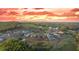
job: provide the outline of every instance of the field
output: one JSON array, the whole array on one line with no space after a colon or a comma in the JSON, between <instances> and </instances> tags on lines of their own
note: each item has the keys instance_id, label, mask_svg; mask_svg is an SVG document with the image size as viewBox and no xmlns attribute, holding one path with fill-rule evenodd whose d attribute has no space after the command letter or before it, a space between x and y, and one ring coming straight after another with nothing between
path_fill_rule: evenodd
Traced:
<instances>
[{"instance_id":1,"label":"field","mask_svg":"<svg viewBox=\"0 0 79 59\"><path fill-rule=\"evenodd\" d=\"M79 23L77 22L49 22L51 23L46 22L42 23L38 22L39 23L33 22L0 22L0 50L3 51L78 51L79 49Z\"/></svg>"}]
</instances>

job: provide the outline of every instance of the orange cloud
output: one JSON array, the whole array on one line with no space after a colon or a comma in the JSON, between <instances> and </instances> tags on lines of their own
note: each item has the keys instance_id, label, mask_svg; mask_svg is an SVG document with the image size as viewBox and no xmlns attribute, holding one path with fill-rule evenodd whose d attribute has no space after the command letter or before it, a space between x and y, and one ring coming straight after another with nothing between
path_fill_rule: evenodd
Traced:
<instances>
[{"instance_id":1,"label":"orange cloud","mask_svg":"<svg viewBox=\"0 0 79 59\"><path fill-rule=\"evenodd\" d=\"M36 21L40 22L38 21L45 22L43 21L50 22L48 21L53 22L58 21L59 22L66 21L64 22L69 21L74 21L72 20L76 21L79 21L79 20L76 19L79 19L79 13L78 9L70 8L0 8L0 21L6 21L4 20L9 21L7 20L16 21ZM71 20L69 20L70 18Z\"/></svg>"}]
</instances>

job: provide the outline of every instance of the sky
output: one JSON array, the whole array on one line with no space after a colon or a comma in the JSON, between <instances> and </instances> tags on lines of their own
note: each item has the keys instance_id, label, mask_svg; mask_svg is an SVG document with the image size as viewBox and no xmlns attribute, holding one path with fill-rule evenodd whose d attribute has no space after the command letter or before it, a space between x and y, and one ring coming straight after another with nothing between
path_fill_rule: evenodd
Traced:
<instances>
[{"instance_id":1,"label":"sky","mask_svg":"<svg viewBox=\"0 0 79 59\"><path fill-rule=\"evenodd\" d=\"M0 21L20 21L23 22L21 21L32 22L79 22L79 8L0 8Z\"/></svg>"},{"instance_id":2,"label":"sky","mask_svg":"<svg viewBox=\"0 0 79 59\"><path fill-rule=\"evenodd\" d=\"M23 8L39 8L37 7L41 8L39 7L44 8L66 8L79 7L79 0L0 0L0 8L20 8L18 7Z\"/></svg>"}]
</instances>

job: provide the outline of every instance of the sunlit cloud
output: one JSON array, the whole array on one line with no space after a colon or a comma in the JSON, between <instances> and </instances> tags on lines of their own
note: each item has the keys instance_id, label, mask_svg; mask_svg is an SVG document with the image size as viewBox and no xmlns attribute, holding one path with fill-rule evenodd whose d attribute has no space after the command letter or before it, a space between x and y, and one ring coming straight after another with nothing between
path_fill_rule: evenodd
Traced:
<instances>
[{"instance_id":1,"label":"sunlit cloud","mask_svg":"<svg viewBox=\"0 0 79 59\"><path fill-rule=\"evenodd\" d=\"M79 9L77 8L12 8L14 9L10 8L0 8L0 21L5 20L19 21L24 21L28 22L26 21L35 22L33 21L38 22L53 22L58 21L59 22L66 21L64 22L69 21L70 18L72 23L72 19L73 20L77 21L75 20L79 21L76 19L79 19L79 10L78 12Z\"/></svg>"}]
</instances>

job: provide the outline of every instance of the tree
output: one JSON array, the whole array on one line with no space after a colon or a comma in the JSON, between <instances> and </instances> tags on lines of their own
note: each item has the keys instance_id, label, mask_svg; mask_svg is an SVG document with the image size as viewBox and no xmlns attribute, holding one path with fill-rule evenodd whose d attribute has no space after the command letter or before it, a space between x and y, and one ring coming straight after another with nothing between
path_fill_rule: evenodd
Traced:
<instances>
[{"instance_id":1,"label":"tree","mask_svg":"<svg viewBox=\"0 0 79 59\"><path fill-rule=\"evenodd\" d=\"M46 42L38 42L37 44L33 45L32 46L32 50L37 51L50 51L53 46L54 45L49 44Z\"/></svg>"},{"instance_id":2,"label":"tree","mask_svg":"<svg viewBox=\"0 0 79 59\"><path fill-rule=\"evenodd\" d=\"M26 43L28 42L24 42L19 40L11 39L9 39L5 41L0 44L0 50L9 51L23 51L30 50L30 48L28 44Z\"/></svg>"},{"instance_id":3,"label":"tree","mask_svg":"<svg viewBox=\"0 0 79 59\"><path fill-rule=\"evenodd\" d=\"M75 36L76 43L78 52L79 50L79 34L78 32Z\"/></svg>"}]
</instances>

